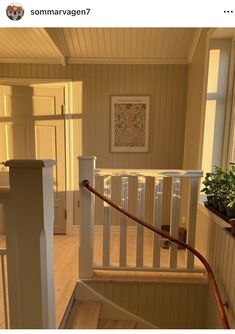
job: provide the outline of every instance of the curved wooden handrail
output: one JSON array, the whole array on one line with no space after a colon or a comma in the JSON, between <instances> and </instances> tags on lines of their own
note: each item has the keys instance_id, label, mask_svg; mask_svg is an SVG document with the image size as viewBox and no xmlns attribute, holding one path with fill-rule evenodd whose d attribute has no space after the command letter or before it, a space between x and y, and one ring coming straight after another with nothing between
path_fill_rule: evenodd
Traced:
<instances>
[{"instance_id":1,"label":"curved wooden handrail","mask_svg":"<svg viewBox=\"0 0 235 334\"><path fill-rule=\"evenodd\" d=\"M119 205L116 204L112 201L99 192L94 188L90 185L88 180L84 180L82 183L83 186L98 197L110 205L114 208L138 223L150 230L173 242L174 242L184 247L190 251L201 261L205 268L207 272L209 281L213 291L221 320L222 325L224 329L230 329L227 317L219 290L210 264L207 261L199 252L190 245L180 240L179 240L149 224L130 213L124 209Z\"/></svg>"}]
</instances>

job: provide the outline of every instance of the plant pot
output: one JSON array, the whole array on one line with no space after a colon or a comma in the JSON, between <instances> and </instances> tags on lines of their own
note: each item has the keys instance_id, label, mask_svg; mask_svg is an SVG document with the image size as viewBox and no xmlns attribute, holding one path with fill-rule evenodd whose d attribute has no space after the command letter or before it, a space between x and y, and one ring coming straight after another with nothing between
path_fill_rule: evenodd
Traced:
<instances>
[{"instance_id":1,"label":"plant pot","mask_svg":"<svg viewBox=\"0 0 235 334\"><path fill-rule=\"evenodd\" d=\"M219 202L218 201L218 206L219 212L224 213L226 212L226 208L223 203Z\"/></svg>"},{"instance_id":2,"label":"plant pot","mask_svg":"<svg viewBox=\"0 0 235 334\"><path fill-rule=\"evenodd\" d=\"M235 219L231 219L229 222L231 226L231 232L234 237L235 235Z\"/></svg>"},{"instance_id":3,"label":"plant pot","mask_svg":"<svg viewBox=\"0 0 235 334\"><path fill-rule=\"evenodd\" d=\"M212 204L215 209L218 209L218 199L215 197L213 197L212 200Z\"/></svg>"},{"instance_id":4,"label":"plant pot","mask_svg":"<svg viewBox=\"0 0 235 334\"><path fill-rule=\"evenodd\" d=\"M181 241L186 242L187 231L186 229L182 227L178 227L178 239ZM162 225L161 228L161 230L169 234L170 232L170 225ZM165 240L164 245L161 247L164 248L168 249L170 245L171 242L169 240ZM180 245L178 245L178 249L183 249L186 248Z\"/></svg>"},{"instance_id":5,"label":"plant pot","mask_svg":"<svg viewBox=\"0 0 235 334\"><path fill-rule=\"evenodd\" d=\"M226 213L229 218L235 218L235 208L226 207Z\"/></svg>"},{"instance_id":6,"label":"plant pot","mask_svg":"<svg viewBox=\"0 0 235 334\"><path fill-rule=\"evenodd\" d=\"M207 201L209 205L213 205L213 196L209 195L211 196L207 196Z\"/></svg>"}]
</instances>

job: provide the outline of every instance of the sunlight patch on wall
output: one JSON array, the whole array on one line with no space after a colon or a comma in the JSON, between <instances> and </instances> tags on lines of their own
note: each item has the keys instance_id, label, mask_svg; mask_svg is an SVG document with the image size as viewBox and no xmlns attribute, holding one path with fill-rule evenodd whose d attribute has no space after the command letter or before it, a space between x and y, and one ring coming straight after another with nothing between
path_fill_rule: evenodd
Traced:
<instances>
[{"instance_id":1,"label":"sunlight patch on wall","mask_svg":"<svg viewBox=\"0 0 235 334\"><path fill-rule=\"evenodd\" d=\"M214 141L215 131L216 111L216 100L208 100L206 103L205 125L204 135L203 144L204 142L203 149L202 164L202 168L204 172L208 172L212 170L213 164L213 153Z\"/></svg>"},{"instance_id":2,"label":"sunlight patch on wall","mask_svg":"<svg viewBox=\"0 0 235 334\"><path fill-rule=\"evenodd\" d=\"M219 72L220 54L220 50L218 49L213 49L215 50L210 50L209 61L209 69L208 78L207 93L216 93L218 89L218 82Z\"/></svg>"}]
</instances>

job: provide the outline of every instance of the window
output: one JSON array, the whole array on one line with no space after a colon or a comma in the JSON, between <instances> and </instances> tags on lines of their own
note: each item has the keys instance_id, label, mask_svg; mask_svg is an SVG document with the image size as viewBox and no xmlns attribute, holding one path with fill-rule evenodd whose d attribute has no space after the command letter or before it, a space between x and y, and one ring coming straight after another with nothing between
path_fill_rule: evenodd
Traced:
<instances>
[{"instance_id":1,"label":"window","mask_svg":"<svg viewBox=\"0 0 235 334\"><path fill-rule=\"evenodd\" d=\"M204 172L208 172L212 171L214 165L223 166L224 148L225 143L224 138L224 132L226 121L227 97L229 64L231 45L231 41L227 39L221 40L216 39L210 41L209 67L208 74L207 96L205 117L202 162L202 168Z\"/></svg>"}]
</instances>

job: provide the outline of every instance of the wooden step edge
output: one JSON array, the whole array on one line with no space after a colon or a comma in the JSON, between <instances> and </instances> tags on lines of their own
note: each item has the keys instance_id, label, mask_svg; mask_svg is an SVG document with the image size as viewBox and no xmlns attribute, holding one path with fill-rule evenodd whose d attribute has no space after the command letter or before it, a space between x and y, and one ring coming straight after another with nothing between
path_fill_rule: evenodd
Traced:
<instances>
[{"instance_id":1,"label":"wooden step edge","mask_svg":"<svg viewBox=\"0 0 235 334\"><path fill-rule=\"evenodd\" d=\"M101 306L101 303L96 301L75 301L74 303L65 328L68 329L96 329L98 325Z\"/></svg>"},{"instance_id":2,"label":"wooden step edge","mask_svg":"<svg viewBox=\"0 0 235 334\"><path fill-rule=\"evenodd\" d=\"M74 289L67 306L63 315L61 319L59 324L58 329L64 329L71 313L73 305L74 305L75 301L75 294L76 284L74 288Z\"/></svg>"},{"instance_id":3,"label":"wooden step edge","mask_svg":"<svg viewBox=\"0 0 235 334\"><path fill-rule=\"evenodd\" d=\"M84 283L92 281L106 281L121 282L125 281L132 282L140 282L163 283L171 283L176 284L174 283L200 284L204 284L202 285L208 284L208 281L206 273L198 273L166 272L145 272L129 271L97 270L93 270L93 278L81 279Z\"/></svg>"},{"instance_id":4,"label":"wooden step edge","mask_svg":"<svg viewBox=\"0 0 235 334\"><path fill-rule=\"evenodd\" d=\"M98 329L135 329L136 327L136 323L135 321L125 320L115 320L105 319L101 319L99 320Z\"/></svg>"}]
</instances>

